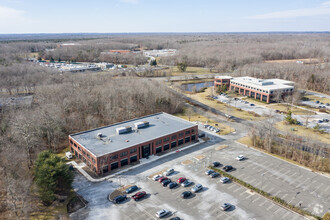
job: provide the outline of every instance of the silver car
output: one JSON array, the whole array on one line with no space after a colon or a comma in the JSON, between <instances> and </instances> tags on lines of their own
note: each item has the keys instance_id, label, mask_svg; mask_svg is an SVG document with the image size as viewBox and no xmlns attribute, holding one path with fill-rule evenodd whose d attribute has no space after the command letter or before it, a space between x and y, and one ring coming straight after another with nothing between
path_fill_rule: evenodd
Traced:
<instances>
[{"instance_id":1,"label":"silver car","mask_svg":"<svg viewBox=\"0 0 330 220\"><path fill-rule=\"evenodd\" d=\"M220 182L225 183L229 181L230 179L227 177L222 177L220 180Z\"/></svg>"},{"instance_id":2,"label":"silver car","mask_svg":"<svg viewBox=\"0 0 330 220\"><path fill-rule=\"evenodd\" d=\"M202 184L198 184L196 185L192 188L192 192L194 192L194 193L199 191L203 189L203 188Z\"/></svg>"},{"instance_id":3,"label":"silver car","mask_svg":"<svg viewBox=\"0 0 330 220\"><path fill-rule=\"evenodd\" d=\"M165 216L169 213L169 211L165 209L163 209L161 210L156 213L156 217L161 218Z\"/></svg>"},{"instance_id":4,"label":"silver car","mask_svg":"<svg viewBox=\"0 0 330 220\"><path fill-rule=\"evenodd\" d=\"M165 173L164 171L164 176L168 176L172 174L173 172L174 174L174 169L168 169Z\"/></svg>"}]
</instances>

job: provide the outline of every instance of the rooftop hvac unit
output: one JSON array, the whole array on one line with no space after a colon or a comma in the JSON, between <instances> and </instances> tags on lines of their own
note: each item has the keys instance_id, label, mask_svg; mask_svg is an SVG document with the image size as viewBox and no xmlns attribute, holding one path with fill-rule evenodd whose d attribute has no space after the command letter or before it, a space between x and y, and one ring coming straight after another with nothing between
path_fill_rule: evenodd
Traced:
<instances>
[{"instance_id":1,"label":"rooftop hvac unit","mask_svg":"<svg viewBox=\"0 0 330 220\"><path fill-rule=\"evenodd\" d=\"M134 124L136 129L138 129L142 128L149 127L149 122L148 121L144 121L142 122L138 122Z\"/></svg>"},{"instance_id":2,"label":"rooftop hvac unit","mask_svg":"<svg viewBox=\"0 0 330 220\"><path fill-rule=\"evenodd\" d=\"M118 134L122 134L127 133L132 131L132 127L128 126L124 127L122 127L116 128L117 135Z\"/></svg>"}]
</instances>

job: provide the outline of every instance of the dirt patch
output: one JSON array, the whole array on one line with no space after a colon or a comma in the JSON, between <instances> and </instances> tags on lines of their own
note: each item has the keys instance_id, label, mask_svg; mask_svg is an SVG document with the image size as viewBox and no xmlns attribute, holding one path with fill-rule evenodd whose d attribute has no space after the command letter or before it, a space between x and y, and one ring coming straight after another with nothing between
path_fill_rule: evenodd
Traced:
<instances>
[{"instance_id":1,"label":"dirt patch","mask_svg":"<svg viewBox=\"0 0 330 220\"><path fill-rule=\"evenodd\" d=\"M216 147L215 146L215 150L218 150L216 151L224 149L228 147L228 145L221 145Z\"/></svg>"},{"instance_id":2,"label":"dirt patch","mask_svg":"<svg viewBox=\"0 0 330 220\"><path fill-rule=\"evenodd\" d=\"M87 204L88 203L82 196L78 195L74 197L69 201L69 203L67 205L67 212L70 213L76 212L78 210L85 207Z\"/></svg>"},{"instance_id":3,"label":"dirt patch","mask_svg":"<svg viewBox=\"0 0 330 220\"><path fill-rule=\"evenodd\" d=\"M201 160L205 158L205 155L198 155L194 157L194 159L199 160Z\"/></svg>"},{"instance_id":4,"label":"dirt patch","mask_svg":"<svg viewBox=\"0 0 330 220\"><path fill-rule=\"evenodd\" d=\"M129 188L134 185L131 184L129 185L123 186L116 189L116 190L109 194L108 199L111 201L116 197L120 195L122 195L126 194L125 190Z\"/></svg>"},{"instance_id":5,"label":"dirt patch","mask_svg":"<svg viewBox=\"0 0 330 220\"><path fill-rule=\"evenodd\" d=\"M191 160L186 160L180 163L183 165L188 165L194 162Z\"/></svg>"}]
</instances>

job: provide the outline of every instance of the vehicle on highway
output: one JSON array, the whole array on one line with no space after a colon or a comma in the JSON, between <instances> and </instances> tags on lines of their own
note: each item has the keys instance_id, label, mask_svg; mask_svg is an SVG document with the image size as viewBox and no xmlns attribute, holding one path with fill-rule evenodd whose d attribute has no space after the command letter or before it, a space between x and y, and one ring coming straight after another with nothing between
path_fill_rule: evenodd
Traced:
<instances>
[{"instance_id":1,"label":"vehicle on highway","mask_svg":"<svg viewBox=\"0 0 330 220\"><path fill-rule=\"evenodd\" d=\"M116 196L113 200L113 202L117 204L122 202L126 200L127 199L126 195L118 195L120 196Z\"/></svg>"},{"instance_id":2,"label":"vehicle on highway","mask_svg":"<svg viewBox=\"0 0 330 220\"><path fill-rule=\"evenodd\" d=\"M220 176L220 174L216 172L213 173L209 175L211 178L215 178L219 176Z\"/></svg>"},{"instance_id":3,"label":"vehicle on highway","mask_svg":"<svg viewBox=\"0 0 330 220\"><path fill-rule=\"evenodd\" d=\"M222 210L225 211L232 207L232 205L228 203L224 203L221 207Z\"/></svg>"},{"instance_id":4,"label":"vehicle on highway","mask_svg":"<svg viewBox=\"0 0 330 220\"><path fill-rule=\"evenodd\" d=\"M186 187L192 184L193 182L187 179L187 180L182 183L181 185L184 187Z\"/></svg>"},{"instance_id":5,"label":"vehicle on highway","mask_svg":"<svg viewBox=\"0 0 330 220\"><path fill-rule=\"evenodd\" d=\"M173 172L174 174L174 169L172 168L170 169L168 169L168 170L164 172L164 176L168 176L172 174Z\"/></svg>"},{"instance_id":6,"label":"vehicle on highway","mask_svg":"<svg viewBox=\"0 0 330 220\"><path fill-rule=\"evenodd\" d=\"M228 119L233 118L233 116L226 114L225 113L225 117L230 118Z\"/></svg>"},{"instance_id":7,"label":"vehicle on highway","mask_svg":"<svg viewBox=\"0 0 330 220\"><path fill-rule=\"evenodd\" d=\"M157 181L163 176L159 175L155 175L155 177L154 175L152 179L155 181Z\"/></svg>"},{"instance_id":8,"label":"vehicle on highway","mask_svg":"<svg viewBox=\"0 0 330 220\"><path fill-rule=\"evenodd\" d=\"M170 182L168 185L169 190L170 189L175 188L178 184L175 182Z\"/></svg>"},{"instance_id":9,"label":"vehicle on highway","mask_svg":"<svg viewBox=\"0 0 330 220\"><path fill-rule=\"evenodd\" d=\"M225 165L227 166L223 167L223 170L227 172L228 171L232 170L234 168L230 165Z\"/></svg>"},{"instance_id":10,"label":"vehicle on highway","mask_svg":"<svg viewBox=\"0 0 330 220\"><path fill-rule=\"evenodd\" d=\"M184 191L183 193L182 191L181 197L184 199L190 197L192 194L192 192L188 191Z\"/></svg>"},{"instance_id":11,"label":"vehicle on highway","mask_svg":"<svg viewBox=\"0 0 330 220\"><path fill-rule=\"evenodd\" d=\"M209 175L215 172L216 171L210 170L209 170L204 173L207 175Z\"/></svg>"},{"instance_id":12,"label":"vehicle on highway","mask_svg":"<svg viewBox=\"0 0 330 220\"><path fill-rule=\"evenodd\" d=\"M236 160L240 161L245 159L245 156L244 155L240 155L236 157Z\"/></svg>"},{"instance_id":13,"label":"vehicle on highway","mask_svg":"<svg viewBox=\"0 0 330 220\"><path fill-rule=\"evenodd\" d=\"M222 177L220 180L220 182L225 183L229 182L230 179L227 177Z\"/></svg>"},{"instance_id":14,"label":"vehicle on highway","mask_svg":"<svg viewBox=\"0 0 330 220\"><path fill-rule=\"evenodd\" d=\"M161 218L165 216L171 212L167 211L169 210L163 209L161 210L156 213L156 217Z\"/></svg>"},{"instance_id":15,"label":"vehicle on highway","mask_svg":"<svg viewBox=\"0 0 330 220\"><path fill-rule=\"evenodd\" d=\"M186 182L186 178L184 177L182 177L180 178L176 181L180 184L184 182L185 180Z\"/></svg>"},{"instance_id":16,"label":"vehicle on highway","mask_svg":"<svg viewBox=\"0 0 330 220\"><path fill-rule=\"evenodd\" d=\"M138 200L144 198L142 197L146 196L146 192L144 191L140 191L142 192L138 192L131 197L133 200L138 201Z\"/></svg>"},{"instance_id":17,"label":"vehicle on highway","mask_svg":"<svg viewBox=\"0 0 330 220\"><path fill-rule=\"evenodd\" d=\"M162 184L165 188L170 182L171 184L171 180L169 179L162 181Z\"/></svg>"},{"instance_id":18,"label":"vehicle on highway","mask_svg":"<svg viewBox=\"0 0 330 220\"><path fill-rule=\"evenodd\" d=\"M203 188L202 184L198 184L196 185L192 188L192 192L197 192L203 189Z\"/></svg>"},{"instance_id":19,"label":"vehicle on highway","mask_svg":"<svg viewBox=\"0 0 330 220\"><path fill-rule=\"evenodd\" d=\"M216 161L211 164L215 167L217 167L221 165L221 164L222 163Z\"/></svg>"},{"instance_id":20,"label":"vehicle on highway","mask_svg":"<svg viewBox=\"0 0 330 220\"><path fill-rule=\"evenodd\" d=\"M162 181L169 179L166 177L162 177L160 178L159 178L158 182L161 182L159 183L164 182Z\"/></svg>"},{"instance_id":21,"label":"vehicle on highway","mask_svg":"<svg viewBox=\"0 0 330 220\"><path fill-rule=\"evenodd\" d=\"M132 186L125 190L127 191L124 191L128 194L129 194L139 189L138 188L136 185L134 185Z\"/></svg>"}]
</instances>

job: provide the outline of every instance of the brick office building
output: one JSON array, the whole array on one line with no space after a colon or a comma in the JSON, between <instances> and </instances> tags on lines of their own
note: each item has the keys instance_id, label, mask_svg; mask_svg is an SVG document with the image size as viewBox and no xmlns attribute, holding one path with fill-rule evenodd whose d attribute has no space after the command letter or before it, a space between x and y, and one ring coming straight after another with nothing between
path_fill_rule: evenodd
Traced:
<instances>
[{"instance_id":1,"label":"brick office building","mask_svg":"<svg viewBox=\"0 0 330 220\"><path fill-rule=\"evenodd\" d=\"M182 119L163 112L111 125L69 135L69 140L71 148L71 152L78 158L84 162L90 169L99 174L108 172L137 161L142 158L169 150L188 142L195 142L198 138L198 127L197 125Z\"/></svg>"},{"instance_id":2,"label":"brick office building","mask_svg":"<svg viewBox=\"0 0 330 220\"><path fill-rule=\"evenodd\" d=\"M261 79L250 77L235 77L235 78L228 76L216 76L214 82L215 87L219 86L226 85L228 90L263 101L268 103L275 102L276 96L279 95L283 97L286 95L292 94L294 90L294 82L280 79Z\"/></svg>"}]
</instances>

